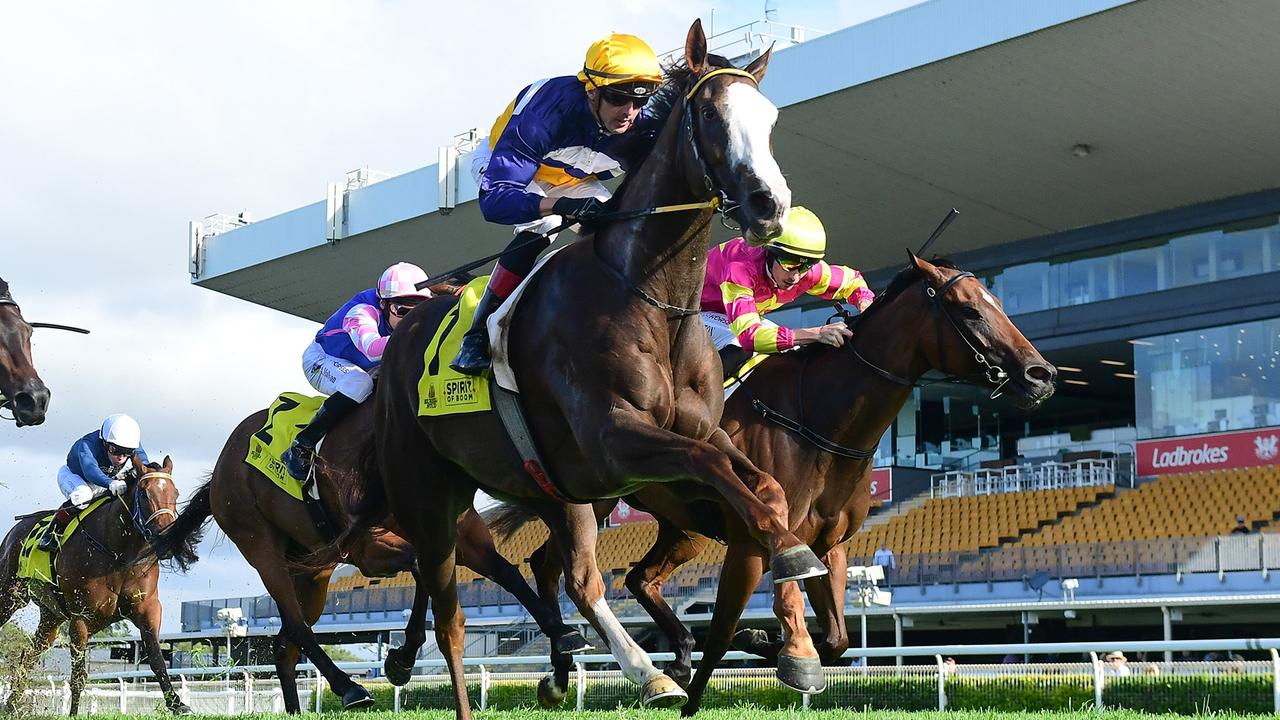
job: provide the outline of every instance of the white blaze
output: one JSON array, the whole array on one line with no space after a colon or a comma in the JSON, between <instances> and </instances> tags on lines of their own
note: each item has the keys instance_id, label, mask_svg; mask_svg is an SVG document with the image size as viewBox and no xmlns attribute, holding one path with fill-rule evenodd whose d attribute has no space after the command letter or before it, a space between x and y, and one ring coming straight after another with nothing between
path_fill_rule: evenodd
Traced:
<instances>
[{"instance_id":1,"label":"white blaze","mask_svg":"<svg viewBox=\"0 0 1280 720\"><path fill-rule=\"evenodd\" d=\"M746 83L733 83L726 88L723 116L727 126L728 136L728 155L731 172L738 172L739 168L747 168L768 185L783 209L790 206L791 193L770 148L770 136L778 115L776 107L756 88Z\"/></svg>"}]
</instances>

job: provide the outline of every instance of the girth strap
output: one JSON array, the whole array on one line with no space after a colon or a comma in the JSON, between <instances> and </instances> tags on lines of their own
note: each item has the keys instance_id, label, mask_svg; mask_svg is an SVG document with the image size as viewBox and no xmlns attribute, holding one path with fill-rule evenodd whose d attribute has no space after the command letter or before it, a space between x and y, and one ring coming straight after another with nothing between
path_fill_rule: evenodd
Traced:
<instances>
[{"instance_id":1,"label":"girth strap","mask_svg":"<svg viewBox=\"0 0 1280 720\"><path fill-rule=\"evenodd\" d=\"M540 489L555 500L566 503L579 503L559 487L547 473L540 457L517 393L512 392L493 382L490 387L492 403L495 411L506 430L522 461L522 467Z\"/></svg>"}]
</instances>

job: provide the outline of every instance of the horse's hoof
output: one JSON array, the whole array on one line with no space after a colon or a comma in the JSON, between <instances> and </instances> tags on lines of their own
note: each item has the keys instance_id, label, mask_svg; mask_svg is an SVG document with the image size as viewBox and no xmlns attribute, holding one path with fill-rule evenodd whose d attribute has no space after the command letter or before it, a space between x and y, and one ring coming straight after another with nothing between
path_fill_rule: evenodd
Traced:
<instances>
[{"instance_id":1,"label":"horse's hoof","mask_svg":"<svg viewBox=\"0 0 1280 720\"><path fill-rule=\"evenodd\" d=\"M673 679L664 674L658 674L649 678L644 684L642 690L642 702L644 706L656 708L671 708L683 706L688 701L688 694Z\"/></svg>"},{"instance_id":2,"label":"horse's hoof","mask_svg":"<svg viewBox=\"0 0 1280 720\"><path fill-rule=\"evenodd\" d=\"M567 688L562 689L557 686L553 675L549 674L540 679L537 689L537 697L540 706L546 709L554 708L560 705L564 700L566 696Z\"/></svg>"},{"instance_id":3,"label":"horse's hoof","mask_svg":"<svg viewBox=\"0 0 1280 720\"><path fill-rule=\"evenodd\" d=\"M811 694L817 694L823 692L826 688L826 682L823 668L819 659L815 657L799 657L784 655L779 655L776 675L779 681L784 685L802 693Z\"/></svg>"},{"instance_id":4,"label":"horse's hoof","mask_svg":"<svg viewBox=\"0 0 1280 720\"><path fill-rule=\"evenodd\" d=\"M404 686L410 681L414 664L412 660L405 662L401 657L403 648L394 648L388 652L384 662L384 674L390 683L396 686Z\"/></svg>"},{"instance_id":5,"label":"horse's hoof","mask_svg":"<svg viewBox=\"0 0 1280 720\"><path fill-rule=\"evenodd\" d=\"M798 545L778 553L772 558L770 566L775 584L781 584L788 581L799 580L826 575L828 571L813 551L806 545Z\"/></svg>"},{"instance_id":6,"label":"horse's hoof","mask_svg":"<svg viewBox=\"0 0 1280 720\"><path fill-rule=\"evenodd\" d=\"M177 704L169 708L172 714L181 716L194 714L192 710L186 703L178 702Z\"/></svg>"},{"instance_id":7,"label":"horse's hoof","mask_svg":"<svg viewBox=\"0 0 1280 720\"><path fill-rule=\"evenodd\" d=\"M733 636L732 645L734 649L764 657L760 648L769 646L771 642L769 633L765 630L754 628L748 628L739 631Z\"/></svg>"},{"instance_id":8,"label":"horse's hoof","mask_svg":"<svg viewBox=\"0 0 1280 720\"><path fill-rule=\"evenodd\" d=\"M375 704L374 697L364 688L356 683L342 694L343 709L347 710L356 709L371 706Z\"/></svg>"},{"instance_id":9,"label":"horse's hoof","mask_svg":"<svg viewBox=\"0 0 1280 720\"><path fill-rule=\"evenodd\" d=\"M555 643L557 652L567 654L575 654L592 650L593 646L588 643L583 635L577 629L571 629L556 638Z\"/></svg>"}]
</instances>

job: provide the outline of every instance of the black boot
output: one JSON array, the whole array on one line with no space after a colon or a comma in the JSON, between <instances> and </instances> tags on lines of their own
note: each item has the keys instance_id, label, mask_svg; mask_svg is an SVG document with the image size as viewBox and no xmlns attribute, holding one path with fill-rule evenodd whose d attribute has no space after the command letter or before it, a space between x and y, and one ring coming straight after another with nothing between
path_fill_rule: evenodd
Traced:
<instances>
[{"instance_id":1,"label":"black boot","mask_svg":"<svg viewBox=\"0 0 1280 720\"><path fill-rule=\"evenodd\" d=\"M68 508L64 507L59 509L55 514L52 520L49 528L41 539L37 546L37 549L48 552L52 552L59 548L61 535L64 531L70 516Z\"/></svg>"},{"instance_id":2,"label":"black boot","mask_svg":"<svg viewBox=\"0 0 1280 720\"><path fill-rule=\"evenodd\" d=\"M501 304L505 298L499 298L490 288L486 289L477 306L470 329L465 334L458 353L450 364L451 368L457 372L473 376L479 376L490 367L491 361L487 323L488 318Z\"/></svg>"},{"instance_id":3,"label":"black boot","mask_svg":"<svg viewBox=\"0 0 1280 720\"><path fill-rule=\"evenodd\" d=\"M719 350L719 354L722 361L723 371L725 380L735 377L736 373L747 360L751 358L752 353L737 345L730 344Z\"/></svg>"},{"instance_id":4,"label":"black boot","mask_svg":"<svg viewBox=\"0 0 1280 720\"><path fill-rule=\"evenodd\" d=\"M335 393L326 399L307 426L300 431L289 448L280 458L290 475L301 482L305 482L312 463L315 447L326 434L346 415L360 403L340 393Z\"/></svg>"}]
</instances>

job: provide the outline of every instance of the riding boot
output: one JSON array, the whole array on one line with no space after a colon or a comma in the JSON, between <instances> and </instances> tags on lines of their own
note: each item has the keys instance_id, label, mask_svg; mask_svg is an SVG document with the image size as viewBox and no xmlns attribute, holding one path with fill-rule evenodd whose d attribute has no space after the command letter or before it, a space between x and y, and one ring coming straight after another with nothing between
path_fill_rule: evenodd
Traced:
<instances>
[{"instance_id":1,"label":"riding boot","mask_svg":"<svg viewBox=\"0 0 1280 720\"><path fill-rule=\"evenodd\" d=\"M731 344L726 346L718 351L722 362L724 377L726 381L735 376L737 372L747 360L751 358L752 353L738 345Z\"/></svg>"},{"instance_id":2,"label":"riding boot","mask_svg":"<svg viewBox=\"0 0 1280 720\"><path fill-rule=\"evenodd\" d=\"M524 230L515 236L502 256L476 309L471 326L465 335L458 353L449 365L454 371L467 375L480 376L491 364L487 320L492 314L532 270L538 256L550 243L550 239L544 235Z\"/></svg>"},{"instance_id":3,"label":"riding boot","mask_svg":"<svg viewBox=\"0 0 1280 720\"><path fill-rule=\"evenodd\" d=\"M54 515L49 528L41 539L37 546L39 550L46 551L51 553L60 547L61 537L71 516L70 508L64 506L57 511Z\"/></svg>"},{"instance_id":4,"label":"riding boot","mask_svg":"<svg viewBox=\"0 0 1280 720\"><path fill-rule=\"evenodd\" d=\"M295 438L289 449L282 454L281 459L290 475L301 482L305 482L312 464L315 448L322 438L344 417L353 409L358 406L359 402L340 393L335 393L326 399L306 427L301 430Z\"/></svg>"}]
</instances>

